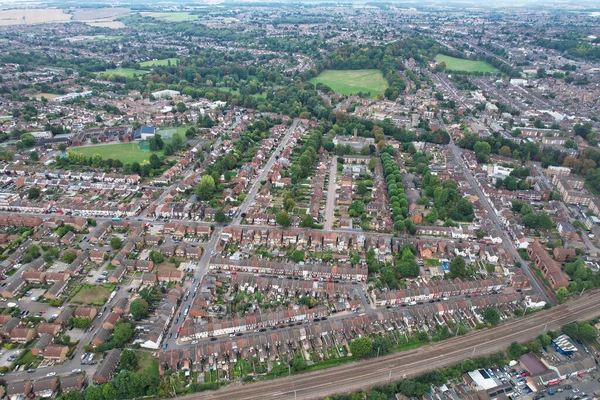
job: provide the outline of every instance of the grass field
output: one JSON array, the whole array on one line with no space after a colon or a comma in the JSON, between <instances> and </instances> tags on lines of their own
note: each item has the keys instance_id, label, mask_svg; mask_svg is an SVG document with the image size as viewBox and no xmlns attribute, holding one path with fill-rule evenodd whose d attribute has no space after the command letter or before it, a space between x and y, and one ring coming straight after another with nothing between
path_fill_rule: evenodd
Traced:
<instances>
[{"instance_id":1,"label":"grass field","mask_svg":"<svg viewBox=\"0 0 600 400\"><path fill-rule=\"evenodd\" d=\"M134 77L134 75L139 75L137 76L143 75L148 73L148 71L142 70L138 70L130 68L118 68L116 69L112 69L101 72L98 74L105 75L116 75L128 77Z\"/></svg>"},{"instance_id":2,"label":"grass field","mask_svg":"<svg viewBox=\"0 0 600 400\"><path fill-rule=\"evenodd\" d=\"M163 152L153 152L141 150L137 142L133 142L131 143L124 143L104 145L98 145L74 148L71 150L77 152L89 157L98 154L105 159L117 159L124 163L140 162L149 159L150 155L154 153L160 156Z\"/></svg>"},{"instance_id":3,"label":"grass field","mask_svg":"<svg viewBox=\"0 0 600 400\"><path fill-rule=\"evenodd\" d=\"M498 70L490 64L482 61L476 61L457 58L439 54L435 57L435 61L439 63L444 62L448 71L478 72L486 73L487 72L492 72L490 73L498 72Z\"/></svg>"},{"instance_id":4,"label":"grass field","mask_svg":"<svg viewBox=\"0 0 600 400\"><path fill-rule=\"evenodd\" d=\"M371 98L375 98L379 94L384 92L388 85L380 70L326 70L310 81L314 84L321 82L325 84L338 93L346 95L357 94L358 92L369 93Z\"/></svg>"},{"instance_id":5,"label":"grass field","mask_svg":"<svg viewBox=\"0 0 600 400\"><path fill-rule=\"evenodd\" d=\"M137 353L139 358L138 361L138 368L136 372L143 372L150 376L154 376L158 377L159 373L159 369L158 360L151 355L153 354L139 351Z\"/></svg>"},{"instance_id":6,"label":"grass field","mask_svg":"<svg viewBox=\"0 0 600 400\"><path fill-rule=\"evenodd\" d=\"M109 284L100 286L96 285L88 284L83 284L75 296L71 299L73 303L82 304L104 304L109 297L115 286Z\"/></svg>"},{"instance_id":7,"label":"grass field","mask_svg":"<svg viewBox=\"0 0 600 400\"><path fill-rule=\"evenodd\" d=\"M176 65L178 61L178 58L166 58L168 59L154 60L147 61L140 63L141 68L142 67L163 66L168 66L170 61L170 65Z\"/></svg>"},{"instance_id":8,"label":"grass field","mask_svg":"<svg viewBox=\"0 0 600 400\"><path fill-rule=\"evenodd\" d=\"M198 19L197 15L190 14L189 12L162 12L160 13L145 13L142 15L148 16L168 22L178 22L193 21Z\"/></svg>"}]
</instances>

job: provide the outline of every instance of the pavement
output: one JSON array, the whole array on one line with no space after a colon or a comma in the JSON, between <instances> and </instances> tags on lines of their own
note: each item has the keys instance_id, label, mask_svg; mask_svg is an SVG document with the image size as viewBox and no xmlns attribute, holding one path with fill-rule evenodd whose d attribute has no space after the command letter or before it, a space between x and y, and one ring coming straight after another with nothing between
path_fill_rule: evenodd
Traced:
<instances>
[{"instance_id":1,"label":"pavement","mask_svg":"<svg viewBox=\"0 0 600 400\"><path fill-rule=\"evenodd\" d=\"M465 163L462 157L462 149L458 148L451 137L449 146L458 164L459 164L472 187L476 192L482 205L486 210L490 219L494 225L499 235L503 241L503 245L510 252L512 256L521 266L521 268L529 280L533 288L543 299L547 303L554 304L554 300L547 292L547 290L543 283L540 283L537 275L531 269L528 263L523 260L515 247L513 242L503 229L501 224L496 214L490 204L487 198L482 191L478 183ZM446 129L445 124L442 122L443 129Z\"/></svg>"},{"instance_id":2,"label":"pavement","mask_svg":"<svg viewBox=\"0 0 600 400\"><path fill-rule=\"evenodd\" d=\"M600 308L596 306L600 300L600 293L596 292L578 298L566 304L522 318L509 320L494 328L474 331L462 336L427 345L419 348L381 357L343 365L323 370L245 385L233 383L216 391L198 393L183 397L201 400L208 399L228 400L233 398L254 399L301 400L323 398L334 394L347 393L411 377L430 370L456 364L470 358L505 350L514 341L525 342L538 336L544 329L555 330L572 321L592 319L600 315Z\"/></svg>"},{"instance_id":3,"label":"pavement","mask_svg":"<svg viewBox=\"0 0 600 400\"><path fill-rule=\"evenodd\" d=\"M256 196L261 186L262 186L261 181L265 180L269 172L272 168L279 155L286 145L299 123L299 119L295 118L293 121L288 131L279 143L276 149L272 153L269 159L252 185L245 200L239 208L239 211L233 219L232 224L237 225L241 223L242 217L241 215L247 213L248 209L254 202Z\"/></svg>"}]
</instances>

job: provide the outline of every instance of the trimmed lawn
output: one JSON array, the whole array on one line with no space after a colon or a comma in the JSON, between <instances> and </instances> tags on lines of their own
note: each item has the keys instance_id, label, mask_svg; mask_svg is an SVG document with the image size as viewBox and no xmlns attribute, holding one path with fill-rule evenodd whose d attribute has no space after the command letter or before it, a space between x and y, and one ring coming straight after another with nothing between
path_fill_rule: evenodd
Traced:
<instances>
[{"instance_id":1,"label":"trimmed lawn","mask_svg":"<svg viewBox=\"0 0 600 400\"><path fill-rule=\"evenodd\" d=\"M72 148L70 151L75 151L89 157L93 156L95 154L99 154L104 159L117 159L124 163L140 162L149 159L150 155L154 153L161 157L162 152L154 152L141 150L137 142L133 142L129 143L125 143L79 147Z\"/></svg>"},{"instance_id":2,"label":"trimmed lawn","mask_svg":"<svg viewBox=\"0 0 600 400\"><path fill-rule=\"evenodd\" d=\"M424 262L425 266L430 267L435 267L441 265L440 261L436 259L424 259Z\"/></svg>"},{"instance_id":3,"label":"trimmed lawn","mask_svg":"<svg viewBox=\"0 0 600 400\"><path fill-rule=\"evenodd\" d=\"M379 94L384 92L388 85L380 70L327 70L310 80L311 83L315 84L320 82L330 87L334 91L346 95L357 94L358 92L369 93L371 98L375 98Z\"/></svg>"},{"instance_id":4,"label":"trimmed lawn","mask_svg":"<svg viewBox=\"0 0 600 400\"><path fill-rule=\"evenodd\" d=\"M440 54L435 56L435 61L439 63L444 62L448 71L478 72L487 73L485 72L495 73L499 71L490 64L482 61L476 61L452 57Z\"/></svg>"},{"instance_id":5,"label":"trimmed lawn","mask_svg":"<svg viewBox=\"0 0 600 400\"><path fill-rule=\"evenodd\" d=\"M141 68L142 67L163 66L168 66L170 61L170 65L177 65L178 59L179 58L166 58L168 59L154 60L147 61L140 63Z\"/></svg>"},{"instance_id":6,"label":"trimmed lawn","mask_svg":"<svg viewBox=\"0 0 600 400\"><path fill-rule=\"evenodd\" d=\"M110 284L100 285L86 284L82 284L78 290L77 294L71 299L73 303L80 304L88 304L103 305L107 300L114 289L115 285Z\"/></svg>"},{"instance_id":7,"label":"trimmed lawn","mask_svg":"<svg viewBox=\"0 0 600 400\"><path fill-rule=\"evenodd\" d=\"M116 69L112 69L104 71L99 73L99 75L115 75L122 76L130 78L136 76L134 75L140 76L148 73L148 71L129 68L118 68Z\"/></svg>"}]
</instances>

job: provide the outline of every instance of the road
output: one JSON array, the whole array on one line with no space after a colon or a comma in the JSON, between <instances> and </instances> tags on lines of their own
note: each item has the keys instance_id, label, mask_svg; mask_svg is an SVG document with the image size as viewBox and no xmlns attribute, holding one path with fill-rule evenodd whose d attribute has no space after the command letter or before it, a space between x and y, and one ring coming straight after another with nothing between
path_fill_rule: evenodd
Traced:
<instances>
[{"instance_id":1,"label":"road","mask_svg":"<svg viewBox=\"0 0 600 400\"><path fill-rule=\"evenodd\" d=\"M239 211L233 219L232 224L240 224L242 219L241 214L245 214L253 203L256 196L261 186L262 186L261 181L266 180L267 175L271 169L283 148L284 149L292 134L295 130L299 123L299 119L297 118L293 120L292 124L278 146L273 152L258 176L253 183L250 190L247 194L246 198L240 207Z\"/></svg>"},{"instance_id":2,"label":"road","mask_svg":"<svg viewBox=\"0 0 600 400\"><path fill-rule=\"evenodd\" d=\"M519 319L512 319L493 329L477 330L461 336L407 351L332 368L269 381L263 381L247 385L231 384L217 391L192 394L184 398L204 400L255 399L300 400L323 398L337 393L349 393L377 385L410 377L437 368L452 365L467 359L506 350L512 341L525 342L531 340L546 330L554 330L571 321L595 318L600 315L600 308L596 306L600 300L600 293L580 297L566 304Z\"/></svg>"},{"instance_id":3,"label":"road","mask_svg":"<svg viewBox=\"0 0 600 400\"><path fill-rule=\"evenodd\" d=\"M195 297L193 291L193 290L201 282L203 277L207 274L209 261L220 239L222 228L222 226L216 226L212 234L210 241L205 245L203 253L194 272L194 277L197 281L192 284L188 278L183 287L190 292L187 300L181 302L178 314L174 317L178 319L177 315L181 315L180 321L177 323L172 323L166 337L167 348L172 348L178 346L176 335L177 331L179 325L183 324L185 318L183 316L186 309L191 306Z\"/></svg>"},{"instance_id":4,"label":"road","mask_svg":"<svg viewBox=\"0 0 600 400\"><path fill-rule=\"evenodd\" d=\"M496 214L492 208L487 198L482 191L478 183L465 163L462 157L462 149L458 148L451 137L449 147L472 187L476 191L481 203L486 210L490 219L494 225L500 236L503 241L503 245L507 248L515 260L520 263L522 270L529 280L534 290L548 303L553 304L553 299L547 294L546 289L539 281L537 275L529 268L528 263L523 260L515 247L513 242L503 229L499 220ZM446 129L445 124L442 122L443 129Z\"/></svg>"},{"instance_id":5,"label":"road","mask_svg":"<svg viewBox=\"0 0 600 400\"><path fill-rule=\"evenodd\" d=\"M336 184L337 166L337 157L333 156L331 164L329 174L329 179L327 192L325 213L324 230L328 231L332 230L333 224L335 205Z\"/></svg>"}]
</instances>

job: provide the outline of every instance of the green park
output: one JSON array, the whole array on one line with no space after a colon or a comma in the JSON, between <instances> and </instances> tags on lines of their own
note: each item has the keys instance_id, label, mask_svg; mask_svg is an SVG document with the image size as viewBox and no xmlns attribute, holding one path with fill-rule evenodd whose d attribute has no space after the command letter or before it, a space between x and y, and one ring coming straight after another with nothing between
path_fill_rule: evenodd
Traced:
<instances>
[{"instance_id":1,"label":"green park","mask_svg":"<svg viewBox=\"0 0 600 400\"><path fill-rule=\"evenodd\" d=\"M440 54L435 56L435 61L439 63L446 63L446 71L474 72L485 73L495 73L499 71L490 64L486 62L463 59Z\"/></svg>"},{"instance_id":2,"label":"green park","mask_svg":"<svg viewBox=\"0 0 600 400\"><path fill-rule=\"evenodd\" d=\"M356 94L360 92L365 93L370 93L370 98L374 98L379 94L383 94L388 85L381 72L381 71L373 69L365 69L363 70L328 70L324 71L316 77L309 81L314 84L323 83L337 93L348 95Z\"/></svg>"}]
</instances>

